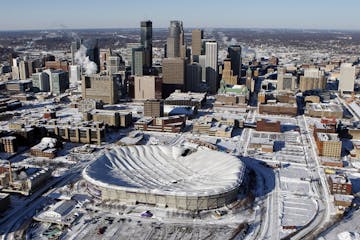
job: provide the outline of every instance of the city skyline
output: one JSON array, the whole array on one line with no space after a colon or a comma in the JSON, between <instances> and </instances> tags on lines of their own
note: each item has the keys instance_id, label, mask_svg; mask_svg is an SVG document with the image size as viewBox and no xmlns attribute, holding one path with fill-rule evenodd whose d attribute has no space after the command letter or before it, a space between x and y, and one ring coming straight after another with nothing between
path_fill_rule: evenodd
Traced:
<instances>
[{"instance_id":1,"label":"city skyline","mask_svg":"<svg viewBox=\"0 0 360 240\"><path fill-rule=\"evenodd\" d=\"M50 5L44 0L32 1L2 2L2 9L6 9L0 16L0 31L17 30L68 29L101 28L137 28L140 21L150 19L153 23L153 28L167 28L170 20L182 20L185 27L216 28L220 27L229 28L278 28L360 30L357 24L360 18L356 11L360 7L360 3L354 0L317 2L306 0L289 4L279 0L269 2L262 0L255 4L248 2L241 3L237 1L231 0L224 3L216 1L196 2L185 0L179 4L171 2L165 2L158 0L152 1L150 6L143 0L137 0L129 2L119 2L112 0L98 2L92 0L84 2L73 2L65 0L58 4Z\"/></svg>"}]
</instances>

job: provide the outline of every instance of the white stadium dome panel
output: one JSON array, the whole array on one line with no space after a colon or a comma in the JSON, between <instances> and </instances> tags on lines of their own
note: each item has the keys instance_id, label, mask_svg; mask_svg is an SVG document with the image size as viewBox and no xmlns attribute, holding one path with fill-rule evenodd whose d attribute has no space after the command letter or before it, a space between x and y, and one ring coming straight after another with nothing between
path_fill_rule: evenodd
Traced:
<instances>
[{"instance_id":1,"label":"white stadium dome panel","mask_svg":"<svg viewBox=\"0 0 360 240\"><path fill-rule=\"evenodd\" d=\"M88 189L91 194L103 200L111 200L131 204L140 203L189 210L199 210L219 208L236 200L237 194L242 183L245 171L245 166L238 158L225 153L202 148L192 151L179 147L154 145L148 146L116 147L107 151L83 171L83 176L88 184Z\"/></svg>"}]
</instances>

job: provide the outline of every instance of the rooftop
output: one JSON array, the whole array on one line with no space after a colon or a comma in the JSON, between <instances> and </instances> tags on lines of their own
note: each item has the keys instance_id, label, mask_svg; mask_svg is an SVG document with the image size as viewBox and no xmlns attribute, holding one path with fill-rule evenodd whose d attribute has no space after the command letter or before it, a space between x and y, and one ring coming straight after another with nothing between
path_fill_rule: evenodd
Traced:
<instances>
[{"instance_id":1,"label":"rooftop","mask_svg":"<svg viewBox=\"0 0 360 240\"><path fill-rule=\"evenodd\" d=\"M164 100L172 100L170 101L177 100L182 100L199 101L203 101L206 97L206 93L202 93L186 92L187 93L175 91L167 98Z\"/></svg>"},{"instance_id":2,"label":"rooftop","mask_svg":"<svg viewBox=\"0 0 360 240\"><path fill-rule=\"evenodd\" d=\"M192 152L184 148L158 145L151 146L118 147L107 151L83 171L83 175L85 179L95 185L107 188L130 191L185 196L189 195L196 196L205 196L213 194L218 194L232 190L240 186L244 173L245 167L239 159L231 155L224 153L200 148Z\"/></svg>"},{"instance_id":3,"label":"rooftop","mask_svg":"<svg viewBox=\"0 0 360 240\"><path fill-rule=\"evenodd\" d=\"M318 103L310 103L308 108L314 111L320 111L337 112L342 112L343 110L341 106L341 105L334 104Z\"/></svg>"},{"instance_id":4,"label":"rooftop","mask_svg":"<svg viewBox=\"0 0 360 240\"><path fill-rule=\"evenodd\" d=\"M317 135L320 141L325 142L329 142L331 141L336 142L340 141L339 136L338 138L338 134L324 133L318 132Z\"/></svg>"},{"instance_id":5,"label":"rooftop","mask_svg":"<svg viewBox=\"0 0 360 240\"><path fill-rule=\"evenodd\" d=\"M350 180L346 177L348 176L335 174L330 174L328 177L331 179L333 183L342 184L351 184Z\"/></svg>"}]
</instances>

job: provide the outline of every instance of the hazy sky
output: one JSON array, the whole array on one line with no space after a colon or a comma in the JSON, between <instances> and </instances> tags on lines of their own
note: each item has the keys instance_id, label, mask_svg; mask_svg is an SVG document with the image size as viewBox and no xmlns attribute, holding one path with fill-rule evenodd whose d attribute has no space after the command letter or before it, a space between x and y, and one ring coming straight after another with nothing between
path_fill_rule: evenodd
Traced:
<instances>
[{"instance_id":1,"label":"hazy sky","mask_svg":"<svg viewBox=\"0 0 360 240\"><path fill-rule=\"evenodd\" d=\"M360 30L360 0L260 0L254 1L248 0L244 1L240 0L137 0L63 0L56 1L45 0L9 0L0 2L0 30L37 29L72 28L115 28L138 27L141 20L148 19L153 20L153 27L168 27L170 20L183 20L185 27L239 27L280 28L353 29Z\"/></svg>"}]
</instances>

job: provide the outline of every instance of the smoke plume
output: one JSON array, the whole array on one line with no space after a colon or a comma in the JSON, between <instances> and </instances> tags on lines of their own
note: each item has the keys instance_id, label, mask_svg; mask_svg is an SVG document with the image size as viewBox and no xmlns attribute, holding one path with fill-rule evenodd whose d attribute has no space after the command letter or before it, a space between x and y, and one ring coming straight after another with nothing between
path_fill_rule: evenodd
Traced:
<instances>
[{"instance_id":1,"label":"smoke plume","mask_svg":"<svg viewBox=\"0 0 360 240\"><path fill-rule=\"evenodd\" d=\"M97 67L96 63L95 63L88 58L90 57L86 56L86 54L87 48L83 45L81 45L79 50L75 53L75 59L76 63L80 65L85 71L85 74L88 75L95 74L97 71Z\"/></svg>"},{"instance_id":2,"label":"smoke plume","mask_svg":"<svg viewBox=\"0 0 360 240\"><path fill-rule=\"evenodd\" d=\"M229 38L227 36L223 36L222 39L223 42L226 46L237 45L239 44L237 40L234 38L232 38L229 42Z\"/></svg>"}]
</instances>

